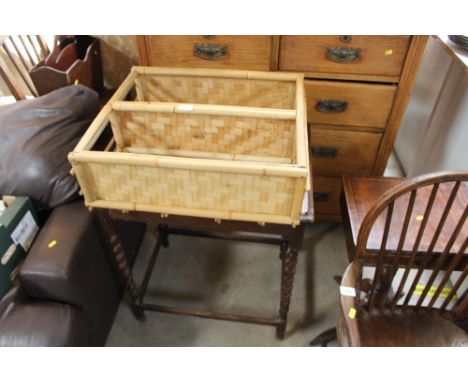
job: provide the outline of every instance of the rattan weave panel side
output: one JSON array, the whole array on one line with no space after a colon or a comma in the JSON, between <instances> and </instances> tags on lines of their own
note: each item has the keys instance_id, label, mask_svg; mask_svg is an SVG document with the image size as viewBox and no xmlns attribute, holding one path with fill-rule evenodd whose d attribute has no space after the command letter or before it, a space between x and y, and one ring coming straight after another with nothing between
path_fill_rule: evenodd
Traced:
<instances>
[{"instance_id":1,"label":"rattan weave panel side","mask_svg":"<svg viewBox=\"0 0 468 382\"><path fill-rule=\"evenodd\" d=\"M145 80L141 81L144 98L139 101L147 101L209 104L241 106L284 109L295 109L295 94L296 88L294 82L265 80L253 80L234 78L219 78L176 76L146 76Z\"/></svg>"},{"instance_id":2,"label":"rattan weave panel side","mask_svg":"<svg viewBox=\"0 0 468 382\"><path fill-rule=\"evenodd\" d=\"M112 119L121 133L123 140L124 147L156 148L165 149L262 156L279 157L289 159L293 157L293 146L295 121L247 117L188 114L176 114L152 112L120 111L113 111L115 118Z\"/></svg>"},{"instance_id":3,"label":"rattan weave panel side","mask_svg":"<svg viewBox=\"0 0 468 382\"><path fill-rule=\"evenodd\" d=\"M157 206L174 207L221 211L230 211L290 216L294 194L295 178L200 171L114 164L83 163L93 195L93 199L98 200L151 204Z\"/></svg>"}]
</instances>

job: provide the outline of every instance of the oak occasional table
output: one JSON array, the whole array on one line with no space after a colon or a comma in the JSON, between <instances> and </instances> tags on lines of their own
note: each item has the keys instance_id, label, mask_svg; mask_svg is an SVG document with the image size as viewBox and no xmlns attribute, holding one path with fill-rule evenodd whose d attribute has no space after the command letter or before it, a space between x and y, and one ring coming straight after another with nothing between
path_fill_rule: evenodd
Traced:
<instances>
[{"instance_id":1,"label":"oak occasional table","mask_svg":"<svg viewBox=\"0 0 468 382\"><path fill-rule=\"evenodd\" d=\"M104 236L107 248L116 262L121 275L126 282L130 306L133 314L138 321L145 321L145 310L193 316L276 326L276 336L280 339L284 338L297 261L298 253L302 246L305 224L313 222L313 215L310 192L307 196L309 201L307 211L301 218L301 223L295 227L284 224L269 224L261 225L257 223L244 221L217 221L213 219L173 215L162 218L161 214L135 211L124 212L117 210L100 208L95 210ZM169 247L169 235L181 235L278 245L280 249L279 257L281 262L281 284L278 316L273 318L240 315L217 312L195 310L151 304L144 301L145 294L161 247ZM121 243L114 226L114 220L134 221L148 223L157 226L158 237L146 269L142 283L138 289L134 280L132 271L126 261Z\"/></svg>"}]
</instances>

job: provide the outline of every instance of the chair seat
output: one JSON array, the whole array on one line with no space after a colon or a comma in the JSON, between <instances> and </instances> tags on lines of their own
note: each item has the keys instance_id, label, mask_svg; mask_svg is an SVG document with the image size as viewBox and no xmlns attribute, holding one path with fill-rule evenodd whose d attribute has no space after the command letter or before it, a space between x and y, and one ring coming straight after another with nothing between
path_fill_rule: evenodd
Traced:
<instances>
[{"instance_id":1,"label":"chair seat","mask_svg":"<svg viewBox=\"0 0 468 382\"><path fill-rule=\"evenodd\" d=\"M381 346L398 347L402 346L405 347L417 346L424 347L428 346L435 347L447 347L468 346L468 336L465 331L451 321L442 317L422 312L404 311L406 312L380 313L374 313L370 314L365 312L358 318L361 345L373 347ZM346 346L347 340L347 335L342 330L346 330L344 325L338 325L338 336L340 344Z\"/></svg>"}]
</instances>

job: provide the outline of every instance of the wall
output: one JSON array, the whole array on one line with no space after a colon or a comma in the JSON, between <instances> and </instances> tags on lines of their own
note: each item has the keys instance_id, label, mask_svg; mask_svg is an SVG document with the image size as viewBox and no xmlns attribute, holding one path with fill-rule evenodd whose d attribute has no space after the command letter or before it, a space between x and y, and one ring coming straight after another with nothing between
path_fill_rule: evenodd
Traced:
<instances>
[{"instance_id":1,"label":"wall","mask_svg":"<svg viewBox=\"0 0 468 382\"><path fill-rule=\"evenodd\" d=\"M430 172L446 170L468 170L468 152L467 148L468 136L468 79L466 67L448 53L441 43L430 38L417 76L412 96L400 128L395 144L395 149L406 175L410 177Z\"/></svg>"},{"instance_id":2,"label":"wall","mask_svg":"<svg viewBox=\"0 0 468 382\"><path fill-rule=\"evenodd\" d=\"M132 35L96 35L100 40L104 79L104 86L110 89L116 89L128 74L132 66L138 64L138 51L136 43L136 36Z\"/></svg>"}]
</instances>

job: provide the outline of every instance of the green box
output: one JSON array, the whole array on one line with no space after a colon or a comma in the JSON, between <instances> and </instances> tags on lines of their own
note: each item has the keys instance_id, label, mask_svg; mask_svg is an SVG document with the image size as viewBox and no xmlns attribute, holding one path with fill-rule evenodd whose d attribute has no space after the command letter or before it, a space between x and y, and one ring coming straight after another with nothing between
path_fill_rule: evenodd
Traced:
<instances>
[{"instance_id":1,"label":"green box","mask_svg":"<svg viewBox=\"0 0 468 382\"><path fill-rule=\"evenodd\" d=\"M0 298L4 295L9 288L11 284L15 269L20 260L24 258L39 230L38 218L31 202L28 197L5 197L4 202L7 207L0 216Z\"/></svg>"}]
</instances>

